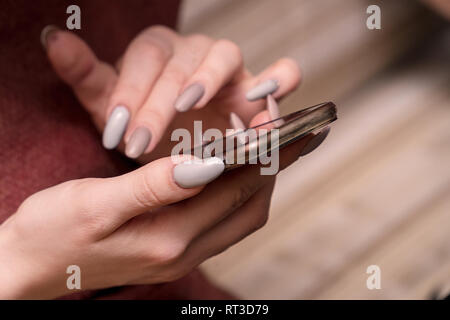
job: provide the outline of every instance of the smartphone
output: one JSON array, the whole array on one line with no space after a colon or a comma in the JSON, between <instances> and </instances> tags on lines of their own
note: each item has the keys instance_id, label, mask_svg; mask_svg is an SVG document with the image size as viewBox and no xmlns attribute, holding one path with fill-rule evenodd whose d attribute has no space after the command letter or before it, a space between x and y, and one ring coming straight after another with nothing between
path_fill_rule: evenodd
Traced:
<instances>
[{"instance_id":1,"label":"smartphone","mask_svg":"<svg viewBox=\"0 0 450 320\"><path fill-rule=\"evenodd\" d=\"M337 120L337 114L336 105L332 102L326 102L300 110L279 118L259 125L204 144L191 149L190 154L212 156L222 158L225 164L225 172L246 164L253 163L272 152L276 148L281 149L294 142L311 133L320 131L324 127Z\"/></svg>"}]
</instances>

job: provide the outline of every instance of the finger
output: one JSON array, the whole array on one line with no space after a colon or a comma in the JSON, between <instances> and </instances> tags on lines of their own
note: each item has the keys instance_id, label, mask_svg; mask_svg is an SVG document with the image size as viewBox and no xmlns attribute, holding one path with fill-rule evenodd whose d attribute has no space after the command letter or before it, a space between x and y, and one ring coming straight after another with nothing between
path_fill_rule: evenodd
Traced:
<instances>
[{"instance_id":1,"label":"finger","mask_svg":"<svg viewBox=\"0 0 450 320\"><path fill-rule=\"evenodd\" d=\"M182 103L175 103L176 109L181 112L186 111L194 107L199 108L204 107L217 93L221 88L231 81L233 77L238 77L243 71L243 60L240 48L234 43L225 39L217 41L213 44L204 60L186 84L183 93L177 101ZM202 86L203 95L195 99L183 99L183 94L189 94L189 89L193 86Z\"/></svg>"},{"instance_id":2,"label":"finger","mask_svg":"<svg viewBox=\"0 0 450 320\"><path fill-rule=\"evenodd\" d=\"M182 42L178 42L174 55L165 68L152 89L148 97L134 118L125 138L126 145L126 155L132 158L138 158L141 154L150 152L160 140L176 113L174 106L176 99L187 80L193 73L206 55L209 49L211 41L205 37L194 37ZM152 139L142 139L143 131L150 135ZM195 42L195 45L190 43Z\"/></svg>"},{"instance_id":3,"label":"finger","mask_svg":"<svg viewBox=\"0 0 450 320\"><path fill-rule=\"evenodd\" d=\"M258 128L273 129L273 126L267 125L262 125L272 120L268 111L267 110L263 110L254 116L249 125L251 128L254 127L258 126Z\"/></svg>"},{"instance_id":4,"label":"finger","mask_svg":"<svg viewBox=\"0 0 450 320\"><path fill-rule=\"evenodd\" d=\"M260 169L260 165L247 165L243 167L229 172L210 184L207 189L196 197L188 200L181 204L179 209L187 213L181 216L175 212L166 214L162 219L167 219L170 221L166 224L177 230L183 228L185 237L188 242L193 239L219 222L248 200L251 196L268 183L272 182L275 176L273 175L261 175ZM285 148L280 152L279 165L280 171L289 165L296 161L307 144L312 137L308 136Z\"/></svg>"},{"instance_id":5,"label":"finger","mask_svg":"<svg viewBox=\"0 0 450 320\"><path fill-rule=\"evenodd\" d=\"M157 80L173 53L173 43L177 37L175 33L167 28L158 26L149 28L140 33L131 43L122 59L117 63L120 70L120 74L116 86L112 92L105 117L108 119L108 123L103 134L103 143L105 148L109 149L113 149L117 147L121 141L131 118L134 117L144 102L154 84ZM144 140L150 140L149 132L144 131L141 135Z\"/></svg>"},{"instance_id":6,"label":"finger","mask_svg":"<svg viewBox=\"0 0 450 320\"><path fill-rule=\"evenodd\" d=\"M241 118L244 123L248 123L255 114L269 107L268 94L277 100L285 96L297 88L301 80L301 74L298 65L294 60L287 58L282 58L271 65L255 77L248 76L237 82L225 90L231 98L226 105L230 106L223 111L228 112L234 112ZM277 104L275 108L272 107L272 115L271 120L273 120L276 114L280 113ZM248 99L249 95L251 99Z\"/></svg>"},{"instance_id":7,"label":"finger","mask_svg":"<svg viewBox=\"0 0 450 320\"><path fill-rule=\"evenodd\" d=\"M258 131L261 129L265 129L269 130L275 128L274 124L269 121L271 120L269 111L265 110L256 114L250 122L249 127L254 128ZM245 133L246 127L242 121L233 111L230 115L230 123L233 130L233 134L237 134L237 138L243 145L249 141L250 141L250 137Z\"/></svg>"},{"instance_id":8,"label":"finger","mask_svg":"<svg viewBox=\"0 0 450 320\"><path fill-rule=\"evenodd\" d=\"M107 106L109 95L117 79L117 75L112 66L104 62L98 60L95 55L86 43L72 32L64 31L55 28L47 27L42 32L42 36L49 60L58 76L72 88L81 103L91 115L99 128L102 129L104 125L104 116Z\"/></svg>"},{"instance_id":9,"label":"finger","mask_svg":"<svg viewBox=\"0 0 450 320\"><path fill-rule=\"evenodd\" d=\"M222 252L264 226L267 221L269 216L268 211L270 207L270 202L273 189L275 183L268 183L253 195L241 206L238 209L201 235L194 239L185 251L182 257L176 261L174 268L178 274L182 274L198 265L209 258ZM295 157L305 155L305 151L318 143L314 141L320 137L323 140L329 132L329 128L325 128L321 133L311 137L307 144L300 153L291 146L287 152L295 152ZM288 158L283 158L282 168L289 166L291 160Z\"/></svg>"},{"instance_id":10,"label":"finger","mask_svg":"<svg viewBox=\"0 0 450 320\"><path fill-rule=\"evenodd\" d=\"M245 90L247 100L254 101L261 99L265 99L267 95L272 94L275 99L283 96L296 89L300 83L301 79L301 75L299 67L295 60L288 58L282 58L267 68L257 76L246 81L242 85L242 90Z\"/></svg>"},{"instance_id":11,"label":"finger","mask_svg":"<svg viewBox=\"0 0 450 320\"><path fill-rule=\"evenodd\" d=\"M264 226L268 220L271 197L274 185L273 183L267 185L254 194L251 198L232 214L212 228L194 240L188 247L180 259L178 259L173 267L179 274L183 274L187 271L198 265L209 258L218 254L224 251L231 246L239 242L246 237Z\"/></svg>"},{"instance_id":12,"label":"finger","mask_svg":"<svg viewBox=\"0 0 450 320\"><path fill-rule=\"evenodd\" d=\"M104 226L105 232L109 232L137 215L183 200L200 192L204 186L189 188L182 188L175 183L173 175L173 168L178 163L193 158L189 156L180 156L164 158L154 161L130 173L116 177L104 179L84 179L75 181L69 194L71 198L76 200L74 211L76 215L89 221L101 221Z\"/></svg>"}]
</instances>

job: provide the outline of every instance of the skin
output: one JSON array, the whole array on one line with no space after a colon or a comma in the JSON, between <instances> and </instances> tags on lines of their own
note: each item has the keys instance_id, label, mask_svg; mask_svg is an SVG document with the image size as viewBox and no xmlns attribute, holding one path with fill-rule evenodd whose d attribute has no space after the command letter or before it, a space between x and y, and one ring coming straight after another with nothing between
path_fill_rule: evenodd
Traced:
<instances>
[{"instance_id":1,"label":"skin","mask_svg":"<svg viewBox=\"0 0 450 320\"><path fill-rule=\"evenodd\" d=\"M245 99L245 92L264 79L279 79L280 87L274 97L282 97L299 84L300 76L298 66L291 59L281 59L254 78L244 67L238 46L226 40L215 41L202 35L182 37L166 27L156 26L145 30L133 40L116 68L98 60L88 46L71 32L58 31L47 44L48 57L57 74L70 86L101 132L110 111L118 104L126 104L132 111L132 117L124 141L136 126L144 124L151 129L153 138L146 155L138 159L142 167L125 175L103 179L93 178L69 181L41 191L27 198L18 209L0 228L0 260L2 264L0 298L53 298L69 293L66 287L66 267L75 264L81 267L83 290L131 284L154 284L176 280L210 257L221 252L261 227L266 223L275 176L261 176L259 165L248 165L223 175L208 185L189 189L182 188L173 181L173 167L177 164L168 156L172 145L156 143L162 139L167 140L172 129L181 127L190 128L193 119L201 120L210 127L222 129L229 127L229 112L235 112L250 126L269 120L269 113L264 110L265 100L249 102ZM195 81L203 81L206 93L193 110L177 115L170 107L180 92ZM280 151L280 164L281 170L297 160L311 135ZM217 61L221 61L221 71L211 69ZM180 156L178 162L187 159Z\"/></svg>"},{"instance_id":2,"label":"skin","mask_svg":"<svg viewBox=\"0 0 450 320\"><path fill-rule=\"evenodd\" d=\"M58 31L48 39L47 50L49 60L58 76L71 87L81 103L91 115L100 132L102 132L107 119L115 107L121 105L125 106L131 111L131 119L119 149L123 153L126 143L135 129L141 126L147 127L151 132L152 138L145 154L138 159L141 164L169 155L176 142L169 143L171 133L178 128L186 128L192 131L193 120L203 121L203 129L216 128L223 130L230 128L229 119L230 112L236 113L247 126L254 116L265 109L266 101L262 99L250 103L245 97L246 92L265 80L278 79L280 87L273 95L277 100L297 88L301 79L299 67L294 60L287 58L280 59L255 76L245 69L239 47L231 41L222 39L216 40L197 34L182 37L172 30L162 26L152 26L139 34L132 40L124 54L114 67L99 60L85 42L72 33L65 31ZM179 113L173 107L178 95L193 83L203 83L206 92L191 111ZM161 139L165 142L159 145Z\"/></svg>"},{"instance_id":3,"label":"skin","mask_svg":"<svg viewBox=\"0 0 450 320\"><path fill-rule=\"evenodd\" d=\"M449 21L450 17L450 3L446 0L424 0L424 2L428 4L439 13L443 16L447 18Z\"/></svg>"}]
</instances>

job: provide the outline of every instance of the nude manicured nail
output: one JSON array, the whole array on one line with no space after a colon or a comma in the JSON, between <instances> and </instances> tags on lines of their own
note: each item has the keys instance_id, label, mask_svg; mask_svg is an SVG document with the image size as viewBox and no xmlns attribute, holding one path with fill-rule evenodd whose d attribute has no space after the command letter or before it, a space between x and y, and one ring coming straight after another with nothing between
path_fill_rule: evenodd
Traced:
<instances>
[{"instance_id":1,"label":"nude manicured nail","mask_svg":"<svg viewBox=\"0 0 450 320\"><path fill-rule=\"evenodd\" d=\"M276 91L279 87L279 85L278 81L274 79L270 79L263 82L259 84L246 93L246 96L247 100L252 101L260 99L265 97L269 94L271 94Z\"/></svg>"},{"instance_id":2,"label":"nude manicured nail","mask_svg":"<svg viewBox=\"0 0 450 320\"><path fill-rule=\"evenodd\" d=\"M175 102L175 109L180 112L185 112L192 108L202 97L204 94L205 90L204 86L199 83L194 83L185 89L180 95Z\"/></svg>"},{"instance_id":3,"label":"nude manicured nail","mask_svg":"<svg viewBox=\"0 0 450 320\"><path fill-rule=\"evenodd\" d=\"M233 129L238 130L244 130L246 129L245 125L238 115L233 112L231 112L230 115L230 123Z\"/></svg>"},{"instance_id":4,"label":"nude manicured nail","mask_svg":"<svg viewBox=\"0 0 450 320\"><path fill-rule=\"evenodd\" d=\"M313 137L303 149L300 154L300 156L304 156L315 150L325 139L329 133L330 129L329 127L328 127L324 129L319 133Z\"/></svg>"},{"instance_id":5,"label":"nude manicured nail","mask_svg":"<svg viewBox=\"0 0 450 320\"><path fill-rule=\"evenodd\" d=\"M130 114L127 108L123 106L117 106L113 111L110 116L105 127L103 134L103 146L107 149L112 149L116 148L119 144L127 127L130 116Z\"/></svg>"},{"instance_id":6,"label":"nude manicured nail","mask_svg":"<svg viewBox=\"0 0 450 320\"><path fill-rule=\"evenodd\" d=\"M216 178L223 172L225 167L224 162L220 159L216 157L205 159L202 160L198 158L181 163L175 166L173 171L174 179L177 184L183 188L192 188L204 185L212 181Z\"/></svg>"},{"instance_id":7,"label":"nude manicured nail","mask_svg":"<svg viewBox=\"0 0 450 320\"><path fill-rule=\"evenodd\" d=\"M269 113L270 119L270 120L274 120L279 118L280 116L280 112L279 107L276 101L271 94L267 95L267 106L266 106ZM280 119L274 122L274 126L277 127L281 126L284 122L284 120Z\"/></svg>"},{"instance_id":8,"label":"nude manicured nail","mask_svg":"<svg viewBox=\"0 0 450 320\"><path fill-rule=\"evenodd\" d=\"M239 132L242 132L246 130L246 126L245 125L238 115L233 112L231 112L230 115L230 123L233 129L234 129L238 139L241 144L245 144L246 142L246 136L242 134L239 134Z\"/></svg>"},{"instance_id":9,"label":"nude manicured nail","mask_svg":"<svg viewBox=\"0 0 450 320\"><path fill-rule=\"evenodd\" d=\"M42 29L40 36L40 39L42 46L45 48L43 49L47 49L48 45L48 43L56 39L56 35L55 31L59 31L60 29L57 27L53 25L48 25Z\"/></svg>"},{"instance_id":10,"label":"nude manicured nail","mask_svg":"<svg viewBox=\"0 0 450 320\"><path fill-rule=\"evenodd\" d=\"M147 148L151 140L151 132L145 127L139 127L135 129L127 143L125 151L126 156L133 159L137 158L143 154Z\"/></svg>"}]
</instances>

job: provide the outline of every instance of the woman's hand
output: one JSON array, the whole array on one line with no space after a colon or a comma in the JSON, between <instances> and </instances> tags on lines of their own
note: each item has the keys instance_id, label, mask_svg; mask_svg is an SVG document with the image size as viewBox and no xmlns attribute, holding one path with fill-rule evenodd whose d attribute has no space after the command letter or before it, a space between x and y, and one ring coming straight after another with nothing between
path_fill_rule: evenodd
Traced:
<instances>
[{"instance_id":1,"label":"woman's hand","mask_svg":"<svg viewBox=\"0 0 450 320\"><path fill-rule=\"evenodd\" d=\"M211 128L222 130L230 127L230 113L234 113L235 125L247 126L252 118L266 107L265 94L276 90L273 94L275 98L280 98L296 88L300 80L299 68L294 60L282 58L257 76L253 76L244 68L240 49L229 40L214 40L202 35L181 36L170 29L162 26L152 26L139 34L131 43L123 56L114 67L97 59L89 46L73 33L52 28L43 29L42 37L49 59L58 75L71 87L82 104L89 112L103 136L104 146L111 150L117 146L130 157L139 159L141 163L167 156L175 143L170 141L170 134L174 129L185 128L193 132L193 120L202 120L204 130ZM258 97L257 92L246 96L249 90L264 83L271 87ZM267 112L267 119L277 117L278 110ZM125 143L120 143L123 136Z\"/></svg>"},{"instance_id":2,"label":"woman's hand","mask_svg":"<svg viewBox=\"0 0 450 320\"><path fill-rule=\"evenodd\" d=\"M182 188L174 182L173 169L175 165L171 158L162 158L122 176L103 179L85 179L66 182L37 193L25 200L16 213L0 226L0 283L2 287L0 298L52 298L70 293L66 286L68 265L78 265L81 270L81 289L85 290L131 284L151 284L172 281L181 277L206 259L221 252L262 226L267 221L270 197L276 176L261 176L259 166L251 165L240 168L223 175L206 187ZM282 150L280 157L280 169L284 168L293 162L309 148L314 139L309 136Z\"/></svg>"},{"instance_id":3,"label":"woman's hand","mask_svg":"<svg viewBox=\"0 0 450 320\"><path fill-rule=\"evenodd\" d=\"M259 228L266 222L275 176L260 175L260 166L248 165L223 175L206 187L181 188L177 182L175 165L171 158L161 158L123 176L104 179L85 179L67 182L42 191L28 198L10 218L0 226L1 298L51 298L70 293L66 286L68 265L78 265L81 270L81 289L85 290L131 284L153 284L177 279L208 258L219 253ZM254 78L243 68L239 51L232 43L223 40L215 42L202 36L181 37L164 27L152 27L140 34L132 43L116 69L98 60L86 44L70 32L56 31L44 33L44 40L50 60L58 74L71 86L79 99L91 115L101 131L109 118L103 141L109 147L114 135L120 140L124 131L128 147L137 128L143 127L151 133L151 139L144 152L152 152L152 158L169 154L170 144L162 144L155 149L167 128L192 128L192 120L203 120L210 127L224 129L229 125L229 112L236 112L245 122L252 125L269 120L275 114L264 110L265 100L248 102L244 94L255 85L268 79L276 79L280 85L274 96L280 97L296 87L299 80L298 67L288 59L282 60ZM309 135L284 149L280 154L280 169L284 168L316 146L327 136L325 132L315 136ZM194 83L201 83L205 89L201 97L187 99L182 93ZM201 166L196 169L201 173L205 184L220 174ZM113 116L118 105L124 105L131 116ZM175 118L177 109L186 109L188 105L196 109Z\"/></svg>"}]
</instances>

